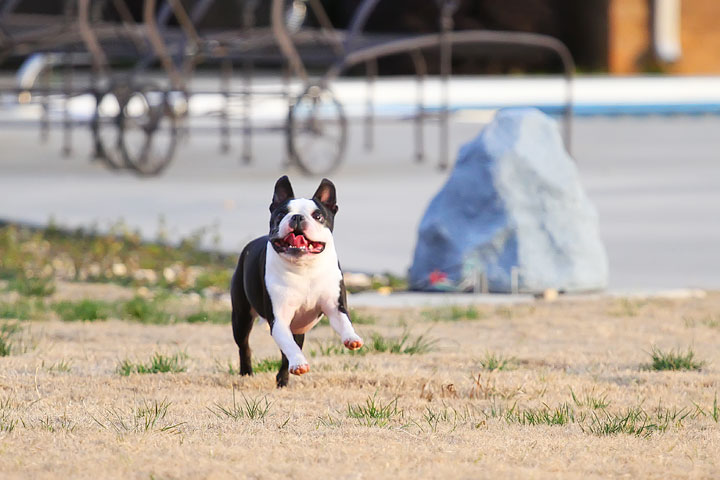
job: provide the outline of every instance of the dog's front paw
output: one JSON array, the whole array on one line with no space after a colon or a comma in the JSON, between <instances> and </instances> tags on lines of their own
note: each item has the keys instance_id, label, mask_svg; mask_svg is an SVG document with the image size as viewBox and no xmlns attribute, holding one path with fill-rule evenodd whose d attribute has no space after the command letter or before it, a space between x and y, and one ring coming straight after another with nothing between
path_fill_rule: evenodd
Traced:
<instances>
[{"instance_id":1,"label":"dog's front paw","mask_svg":"<svg viewBox=\"0 0 720 480\"><path fill-rule=\"evenodd\" d=\"M299 354L290 359L289 369L289 373L296 375L302 375L306 373L310 370L308 362L303 354Z\"/></svg>"},{"instance_id":2,"label":"dog's front paw","mask_svg":"<svg viewBox=\"0 0 720 480\"><path fill-rule=\"evenodd\" d=\"M290 373L296 375L302 375L309 372L310 369L308 364L306 362L305 364L295 365L290 365L289 370Z\"/></svg>"},{"instance_id":3,"label":"dog's front paw","mask_svg":"<svg viewBox=\"0 0 720 480\"><path fill-rule=\"evenodd\" d=\"M347 348L351 350L356 350L360 349L363 345L363 341L360 337L356 335L353 335L343 340L343 342L346 347Z\"/></svg>"}]
</instances>

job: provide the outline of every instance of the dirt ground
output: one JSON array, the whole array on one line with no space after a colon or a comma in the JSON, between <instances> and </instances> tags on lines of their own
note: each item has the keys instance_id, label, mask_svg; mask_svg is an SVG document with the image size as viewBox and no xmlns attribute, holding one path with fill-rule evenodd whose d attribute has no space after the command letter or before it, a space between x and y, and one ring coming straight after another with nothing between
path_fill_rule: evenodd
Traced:
<instances>
[{"instance_id":1,"label":"dirt ground","mask_svg":"<svg viewBox=\"0 0 720 480\"><path fill-rule=\"evenodd\" d=\"M720 380L720 293L710 293L704 298L687 299L562 301L509 307L478 307L471 316L443 310L361 310L362 317L375 320L357 327L367 341L375 333L391 339L409 331L410 338L437 340L433 351L413 355L388 353L340 354L326 347L341 343L328 326L318 326L309 333L306 348L312 371L301 377L291 377L289 388L275 390L273 371L242 378L228 372L228 364L237 362L230 326L202 324L142 325L114 320L80 323L55 320L23 323L22 350L0 359L0 462L1 478L65 479L331 478L716 478L720 469L720 426L716 401ZM666 351L691 349L705 363L700 371L653 371L647 367L653 347ZM145 362L155 353L183 356L186 372L120 375L117 367L122 361ZM624 431L606 435L596 430L626 412L643 410L650 420L635 424L639 432ZM256 325L251 340L255 361L279 356L265 325ZM387 414L357 414L370 401ZM557 421L535 422L532 417L549 411ZM507 363L493 371L490 358Z\"/></svg>"}]
</instances>

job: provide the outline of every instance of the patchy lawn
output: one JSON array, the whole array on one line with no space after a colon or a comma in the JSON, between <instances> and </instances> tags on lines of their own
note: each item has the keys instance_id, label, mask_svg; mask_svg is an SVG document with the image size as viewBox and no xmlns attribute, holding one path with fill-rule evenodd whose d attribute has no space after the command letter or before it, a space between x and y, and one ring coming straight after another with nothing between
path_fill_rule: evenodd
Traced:
<instances>
[{"instance_id":1,"label":"patchy lawn","mask_svg":"<svg viewBox=\"0 0 720 480\"><path fill-rule=\"evenodd\" d=\"M257 324L250 339L258 375L237 377L237 356L229 324L223 321L228 306L180 296L138 301L133 290L120 288L84 300L60 283L56 292L43 299L6 294L0 300L0 340L5 353L0 359L0 462L3 478L188 478L539 478L621 476L652 478L682 477L713 478L720 469L720 348L720 293L696 300L573 300L517 306L434 309L357 309L354 314L368 347L353 355L346 351L328 325L321 324L309 333L305 345L312 371L301 377L292 377L287 389L276 390L274 378L279 354L264 324Z\"/></svg>"}]
</instances>

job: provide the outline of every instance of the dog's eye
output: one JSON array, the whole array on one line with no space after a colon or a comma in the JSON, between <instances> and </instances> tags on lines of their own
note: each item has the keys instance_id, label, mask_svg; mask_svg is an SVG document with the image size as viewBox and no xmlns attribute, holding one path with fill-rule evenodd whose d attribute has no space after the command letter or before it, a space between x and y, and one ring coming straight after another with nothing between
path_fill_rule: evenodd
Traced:
<instances>
[{"instance_id":1,"label":"dog's eye","mask_svg":"<svg viewBox=\"0 0 720 480\"><path fill-rule=\"evenodd\" d=\"M322 222L324 217L323 217L322 213L318 210L314 212L313 212L312 216L316 221L321 222Z\"/></svg>"}]
</instances>

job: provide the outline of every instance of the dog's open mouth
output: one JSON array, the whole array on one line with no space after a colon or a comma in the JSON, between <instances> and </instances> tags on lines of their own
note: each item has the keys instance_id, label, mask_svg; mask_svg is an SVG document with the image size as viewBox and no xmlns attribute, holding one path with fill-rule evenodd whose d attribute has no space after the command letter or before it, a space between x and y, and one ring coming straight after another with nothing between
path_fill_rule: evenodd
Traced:
<instances>
[{"instance_id":1,"label":"dog's open mouth","mask_svg":"<svg viewBox=\"0 0 720 480\"><path fill-rule=\"evenodd\" d=\"M281 239L274 239L272 242L273 248L279 253L301 254L306 253L317 254L323 252L326 243L310 241L302 234L289 233L288 235Z\"/></svg>"}]
</instances>

